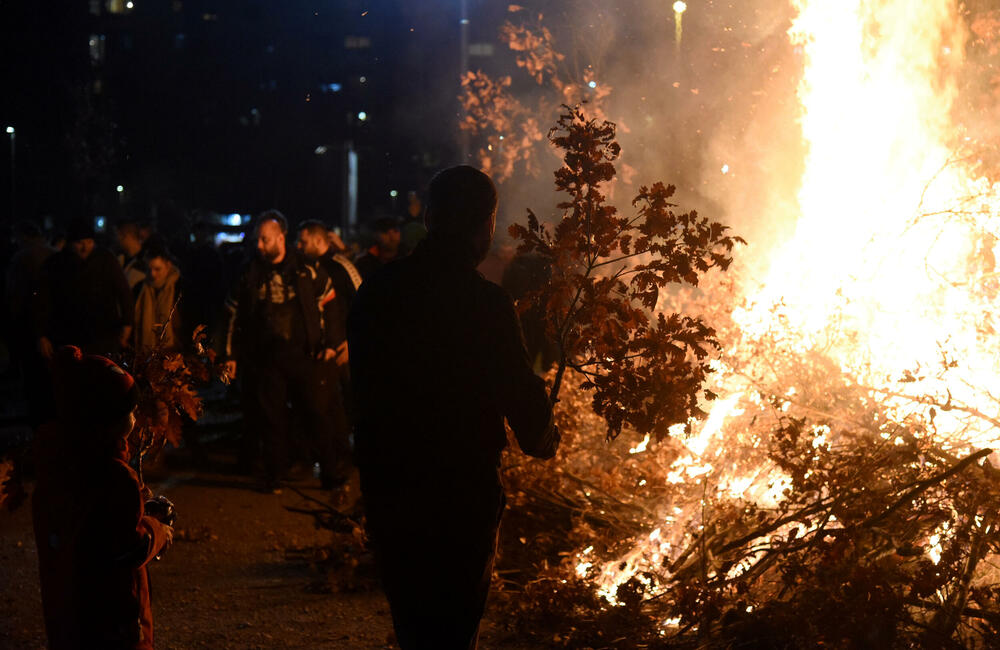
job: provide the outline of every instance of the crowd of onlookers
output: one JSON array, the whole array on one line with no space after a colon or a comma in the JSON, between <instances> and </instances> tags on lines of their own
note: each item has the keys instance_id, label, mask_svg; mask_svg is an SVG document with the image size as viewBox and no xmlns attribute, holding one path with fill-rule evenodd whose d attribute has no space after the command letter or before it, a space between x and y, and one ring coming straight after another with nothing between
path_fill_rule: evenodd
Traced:
<instances>
[{"instance_id":1,"label":"crowd of onlookers","mask_svg":"<svg viewBox=\"0 0 1000 650\"><path fill-rule=\"evenodd\" d=\"M11 228L11 245L3 259L4 290L2 338L9 354L8 377L16 377L22 388L29 424L34 428L53 415L50 364L59 347L77 345L84 353L109 354L154 347L185 352L197 327L208 334L207 342L221 360L248 370L247 378L252 384L268 351L268 342L256 341L254 349L237 352L233 345L240 332L252 332L254 318L267 326L272 315L259 310L251 314L236 313L235 299L248 270L267 257L260 246L261 228L276 218L282 223L280 235L289 258L323 271L333 284L320 298L329 302L318 312L327 339L315 343L343 354L322 361L340 367L338 385L344 393L327 402L336 402L335 426L325 421L321 426L342 441L348 436L345 323L352 296L363 279L391 260L411 252L424 233L419 197L413 194L403 219L383 217L368 225L368 237L345 241L337 231L318 221L302 221L290 230L283 216L273 210L258 216L245 226L241 242L217 240L220 226L209 218L200 218L182 232L161 233L151 222L125 219L96 231L94 219L74 219L63 229L47 234L33 221L19 221ZM273 458L274 445L268 444L269 429L245 436L247 440L240 461L246 467L260 459L261 439ZM310 376L310 391L329 392L331 382ZM244 411L258 402L243 385ZM268 471L268 485L276 485L281 470ZM341 456L346 455L346 442L341 442ZM326 485L343 477L324 479ZM313 438L329 435L316 432Z\"/></svg>"},{"instance_id":2,"label":"crowd of onlookers","mask_svg":"<svg viewBox=\"0 0 1000 650\"><path fill-rule=\"evenodd\" d=\"M538 375L554 358L538 309L523 311L523 329L512 297L523 297L543 282L548 268L541 258L514 254L511 246L494 247L498 196L491 178L476 168L460 165L443 170L429 183L426 211L413 195L405 219L375 219L367 245L350 245L324 222L309 220L292 224L276 209L255 215L238 244L217 247L212 225L203 220L171 238L144 223L122 220L100 237L91 218L73 220L57 243L29 221L15 225L16 251L5 265L5 339L23 384L34 435L35 486L32 505L47 633L51 647L153 648L148 563L171 545L173 517L170 502L153 496L131 465L130 439L142 380L119 352L189 351L194 334L205 332L225 376L235 380L244 422L239 461L246 471L261 474L263 491L277 494L290 476L292 453L317 468L322 488L336 491L357 473L368 534L402 648L475 648L489 586L504 498L499 469L509 424L523 452L539 458L553 458L560 440L545 382Z\"/></svg>"}]
</instances>

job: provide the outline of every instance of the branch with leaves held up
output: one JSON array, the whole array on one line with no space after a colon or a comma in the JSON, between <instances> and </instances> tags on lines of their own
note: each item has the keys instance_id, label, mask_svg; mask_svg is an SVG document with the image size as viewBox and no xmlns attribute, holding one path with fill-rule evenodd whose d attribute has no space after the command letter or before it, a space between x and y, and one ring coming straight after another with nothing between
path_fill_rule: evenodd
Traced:
<instances>
[{"instance_id":1,"label":"branch with leaves held up","mask_svg":"<svg viewBox=\"0 0 1000 650\"><path fill-rule=\"evenodd\" d=\"M604 187L614 179L621 150L615 139L616 127L610 122L587 118L581 108L566 107L548 136L551 143L563 153L564 166L555 172L556 190L569 196L557 206L563 213L554 226L545 225L529 210L527 224L513 224L508 232L520 242L518 254L541 256L552 271L547 283L530 293L519 307L525 311L533 305L546 315L546 331L559 348L559 362L550 395L556 401L567 367L584 375L583 386L593 392L593 409L606 420L608 438L616 438L624 426L665 438L669 427L704 415L698 402L716 397L703 386L710 371L709 354L720 347L713 329L697 317L656 311L660 292L679 284L697 286L700 278L711 269L727 270L732 261L732 250L743 239L729 234L726 226L698 215L695 211L676 213L670 200L676 188L659 183L641 187L632 204L636 214L625 216L605 200Z\"/></svg>"}]
</instances>

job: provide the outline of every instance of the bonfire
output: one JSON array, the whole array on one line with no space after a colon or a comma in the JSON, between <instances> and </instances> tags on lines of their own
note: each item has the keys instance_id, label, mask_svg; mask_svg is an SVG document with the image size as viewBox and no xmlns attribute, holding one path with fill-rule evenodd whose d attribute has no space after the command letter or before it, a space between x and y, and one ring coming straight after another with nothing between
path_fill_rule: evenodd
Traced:
<instances>
[{"instance_id":1,"label":"bonfire","mask_svg":"<svg viewBox=\"0 0 1000 650\"><path fill-rule=\"evenodd\" d=\"M508 487L514 496L498 570L503 606L518 614L511 632L565 647L733 646L990 647L1000 632L1000 590L994 561L999 550L1000 476L994 451L1000 432L1000 339L997 332L996 244L1000 231L1000 190L990 165L996 147L959 120L957 102L978 52L995 43L997 19L991 13L966 14L952 2L797 0L788 38L802 55L799 127L806 151L792 236L771 251L756 279L744 267L700 269L698 283L661 285L647 317L683 313L703 324L709 357L686 350L687 369L700 364L698 397L685 420L646 421L624 417L619 439L606 443L610 411L636 405L593 396L603 387L585 373L553 371L550 380L562 384L560 416L565 439L555 472L529 462L507 467ZM646 374L636 372L635 391L644 391ZM532 220L515 235L539 228ZM566 224L565 212L550 223Z\"/></svg>"}]
</instances>

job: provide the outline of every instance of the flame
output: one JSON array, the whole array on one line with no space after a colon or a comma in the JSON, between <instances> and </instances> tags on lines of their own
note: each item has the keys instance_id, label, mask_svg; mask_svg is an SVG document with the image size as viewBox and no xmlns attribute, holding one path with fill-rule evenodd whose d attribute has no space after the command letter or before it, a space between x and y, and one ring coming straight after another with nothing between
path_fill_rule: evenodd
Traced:
<instances>
[{"instance_id":1,"label":"flame","mask_svg":"<svg viewBox=\"0 0 1000 650\"><path fill-rule=\"evenodd\" d=\"M804 60L798 94L801 110L800 126L807 153L798 197L799 214L793 236L773 255L761 288L748 293L747 307L733 313L747 340L777 331L788 348L802 352L822 346L847 374L883 393L902 416L915 407L907 391L944 396L979 412L994 413L998 404L987 388L1000 386L1000 343L981 320L999 293L979 291L997 271L991 267L1000 228L1000 187L977 175L973 162L961 157L961 146L969 139L953 121L953 108L958 92L954 74L963 63L967 34L955 0L791 0L797 16L787 35ZM726 421L747 406L763 407L748 386L729 382L707 418L686 442L688 452L672 464L667 480L673 483L702 482L727 495L772 505L780 500L788 479L766 468L751 475L730 475L717 440L734 434L725 430ZM598 585L598 592L614 603L616 587L684 546L685 535L671 518L621 557L596 569L593 557L580 558ZM948 412L936 420L937 429L960 445L985 446L996 442L996 433L985 421L971 422L960 413ZM937 562L947 530L941 529L930 540L930 557ZM942 355L961 362L943 375L928 370L941 366ZM816 445L826 444L830 429L817 430ZM675 508L673 514L696 520L698 515ZM916 384L910 370L928 369ZM645 442L629 452L646 451Z\"/></svg>"}]
</instances>

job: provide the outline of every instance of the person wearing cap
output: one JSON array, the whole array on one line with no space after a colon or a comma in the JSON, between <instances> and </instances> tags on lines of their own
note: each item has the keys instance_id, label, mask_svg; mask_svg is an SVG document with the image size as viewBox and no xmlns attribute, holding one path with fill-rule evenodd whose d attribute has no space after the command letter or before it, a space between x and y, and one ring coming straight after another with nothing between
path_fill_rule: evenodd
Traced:
<instances>
[{"instance_id":1,"label":"person wearing cap","mask_svg":"<svg viewBox=\"0 0 1000 650\"><path fill-rule=\"evenodd\" d=\"M425 219L429 233L410 256L391 263L361 285L347 322L351 373L355 394L355 459L359 470L368 531L401 648L474 649L487 595L505 498L500 478L500 452L508 445L503 419L508 421L522 451L538 458L552 458L560 441L544 381L532 372L514 306L505 291L475 271L486 255L494 234L498 193L489 177L473 167L459 166L440 171L430 182Z\"/></svg>"},{"instance_id":2,"label":"person wearing cap","mask_svg":"<svg viewBox=\"0 0 1000 650\"><path fill-rule=\"evenodd\" d=\"M401 237L399 223L393 217L381 217L373 223L372 228L375 238L375 243L364 253L355 260L354 265L360 273L363 280L367 280L377 271L390 262L396 259L400 255Z\"/></svg>"},{"instance_id":3,"label":"person wearing cap","mask_svg":"<svg viewBox=\"0 0 1000 650\"><path fill-rule=\"evenodd\" d=\"M64 249L48 258L43 266L34 307L34 323L39 352L45 359L51 359L56 348L66 345L75 345L89 353L106 354L116 352L126 347L131 334L134 311L132 294L124 274L113 252L95 243L95 233L89 219L76 219L70 225L67 236L68 244Z\"/></svg>"},{"instance_id":4,"label":"person wearing cap","mask_svg":"<svg viewBox=\"0 0 1000 650\"><path fill-rule=\"evenodd\" d=\"M32 496L33 525L38 555L43 611L49 648L54 650L87 648L148 650L153 648L153 625L147 565L171 543L174 529L144 511L147 492L129 465L128 437L134 425L138 392L133 378L108 358L85 354L77 347L64 347L52 355L57 417L40 427L35 439L36 487Z\"/></svg>"}]
</instances>

